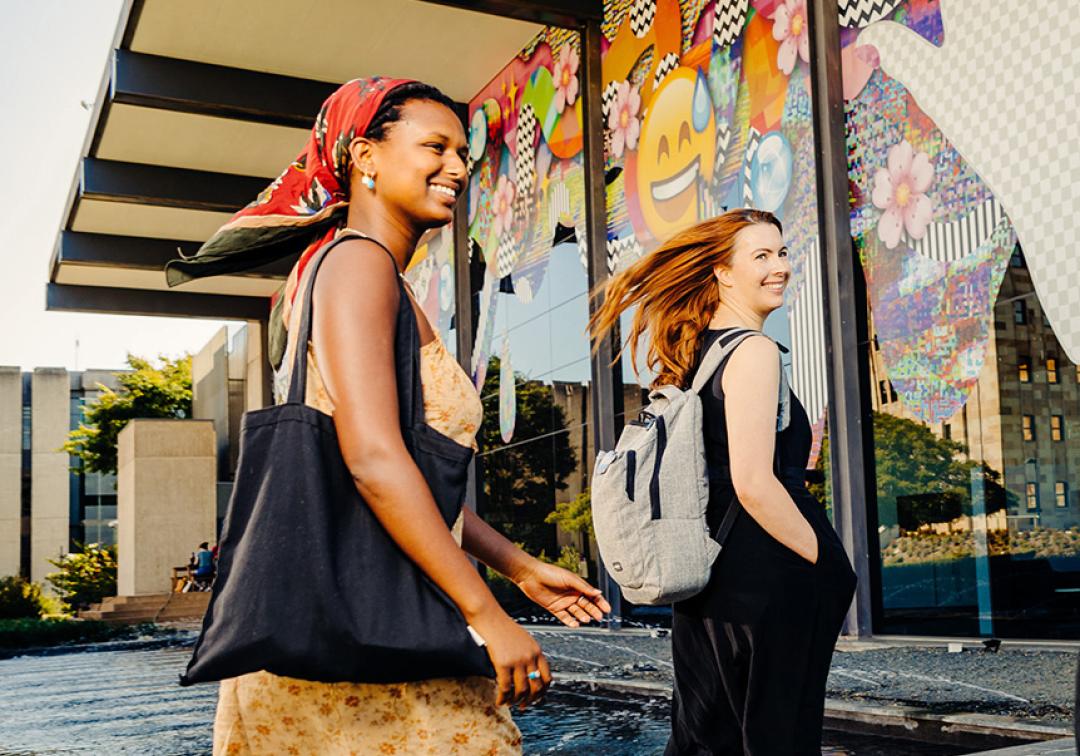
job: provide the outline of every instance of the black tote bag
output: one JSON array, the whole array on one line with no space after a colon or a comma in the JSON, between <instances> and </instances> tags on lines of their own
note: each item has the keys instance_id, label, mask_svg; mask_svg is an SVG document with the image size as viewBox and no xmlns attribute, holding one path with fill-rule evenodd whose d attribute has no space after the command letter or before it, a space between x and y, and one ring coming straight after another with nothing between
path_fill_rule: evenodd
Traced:
<instances>
[{"instance_id":1,"label":"black tote bag","mask_svg":"<svg viewBox=\"0 0 1080 756\"><path fill-rule=\"evenodd\" d=\"M311 261L293 362L287 403L249 412L243 418L236 478L221 536L217 577L201 634L180 685L219 680L261 670L278 675L323 682L399 682L448 677L495 676L487 652L474 641L458 608L391 539L360 495L342 457L332 417L304 404L314 282L321 262L341 238L325 245ZM473 452L425 425L419 359L419 333L413 308L398 278L400 305L396 321L395 357L402 430L406 446L429 485L448 528L461 512L467 469Z\"/></svg>"}]
</instances>

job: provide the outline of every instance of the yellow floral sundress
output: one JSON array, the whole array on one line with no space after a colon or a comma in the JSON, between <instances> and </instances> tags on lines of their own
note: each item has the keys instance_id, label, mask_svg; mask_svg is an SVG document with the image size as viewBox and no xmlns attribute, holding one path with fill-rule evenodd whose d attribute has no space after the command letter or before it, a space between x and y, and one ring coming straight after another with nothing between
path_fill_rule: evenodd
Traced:
<instances>
[{"instance_id":1,"label":"yellow floral sundress","mask_svg":"<svg viewBox=\"0 0 1080 756\"><path fill-rule=\"evenodd\" d=\"M332 756L360 756L365 754L503 756L521 753L521 736L506 706L495 706L496 688L493 680L481 677L431 680L396 684L322 683L283 677L262 671L222 681L214 727L213 754L276 754ZM449 353L436 332L434 340L421 347L421 377L426 423L463 445L474 445L483 409L472 382ZM309 342L308 375L305 403L331 415L334 410ZM283 396L295 339L291 338L276 384L276 395ZM453 527L454 538L461 543L462 518ZM301 288L291 314L300 312Z\"/></svg>"}]
</instances>

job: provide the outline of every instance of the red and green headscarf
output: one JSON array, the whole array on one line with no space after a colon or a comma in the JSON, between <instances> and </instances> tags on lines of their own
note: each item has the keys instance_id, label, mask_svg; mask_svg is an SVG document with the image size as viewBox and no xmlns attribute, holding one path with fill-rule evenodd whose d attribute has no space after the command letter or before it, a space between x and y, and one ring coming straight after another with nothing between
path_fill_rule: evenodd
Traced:
<instances>
[{"instance_id":1,"label":"red and green headscarf","mask_svg":"<svg viewBox=\"0 0 1080 756\"><path fill-rule=\"evenodd\" d=\"M298 256L297 279L308 258L343 225L348 206L351 159L347 148L356 137L363 136L387 95L410 80L373 77L348 81L328 97L319 112L305 148L293 162L247 206L238 212L203 244L194 256L170 261L166 267L167 283L172 287L197 278L253 269L283 257ZM277 364L283 342L277 344L273 325L271 331L271 361Z\"/></svg>"}]
</instances>

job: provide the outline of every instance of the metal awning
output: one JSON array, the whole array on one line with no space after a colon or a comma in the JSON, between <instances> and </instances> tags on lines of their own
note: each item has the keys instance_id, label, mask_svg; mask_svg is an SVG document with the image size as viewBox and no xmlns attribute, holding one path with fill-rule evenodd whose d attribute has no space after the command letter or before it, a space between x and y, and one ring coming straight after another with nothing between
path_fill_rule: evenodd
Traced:
<instances>
[{"instance_id":1,"label":"metal awning","mask_svg":"<svg viewBox=\"0 0 1080 756\"><path fill-rule=\"evenodd\" d=\"M126 4L50 268L47 303L49 309L247 319L266 311L266 299L280 284L289 267L280 263L245 275L217 276L168 290L161 267L179 248L189 253L254 196L298 154L321 102L344 80L378 74L419 79L435 85L459 102L466 102L540 31L543 23L573 24L602 18L602 2L478 0L460 2L413 0L325 0L305 5L283 0L131 0Z\"/></svg>"}]
</instances>

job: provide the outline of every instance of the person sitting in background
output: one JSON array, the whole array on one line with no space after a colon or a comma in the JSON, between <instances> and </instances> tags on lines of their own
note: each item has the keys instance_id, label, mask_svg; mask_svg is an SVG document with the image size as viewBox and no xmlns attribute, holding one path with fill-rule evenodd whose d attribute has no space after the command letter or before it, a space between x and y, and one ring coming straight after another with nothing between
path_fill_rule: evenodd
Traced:
<instances>
[{"instance_id":1,"label":"person sitting in background","mask_svg":"<svg viewBox=\"0 0 1080 756\"><path fill-rule=\"evenodd\" d=\"M195 555L195 564L194 577L198 580L205 580L212 577L215 571L215 561L213 552L210 550L208 542L201 542Z\"/></svg>"}]
</instances>

